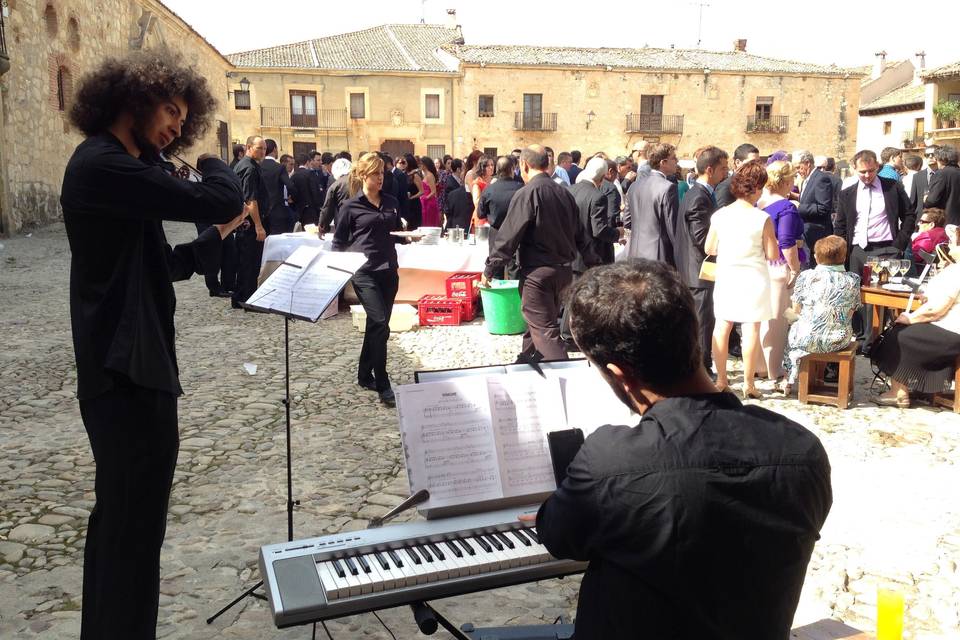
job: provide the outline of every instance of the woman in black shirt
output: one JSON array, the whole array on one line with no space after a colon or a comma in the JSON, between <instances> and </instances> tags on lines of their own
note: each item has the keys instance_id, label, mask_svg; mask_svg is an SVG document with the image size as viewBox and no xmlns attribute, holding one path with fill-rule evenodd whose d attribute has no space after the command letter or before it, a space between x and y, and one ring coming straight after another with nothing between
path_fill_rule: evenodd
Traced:
<instances>
[{"instance_id":1,"label":"woman in black shirt","mask_svg":"<svg viewBox=\"0 0 960 640\"><path fill-rule=\"evenodd\" d=\"M362 251L368 260L353 276L352 283L366 313L366 323L358 370L358 384L364 388L377 391L381 402L393 407L395 400L386 369L389 322L398 287L398 264L394 238L389 232L401 229L398 201L395 197L382 191L384 163L377 153L365 153L353 167L349 175L349 192L351 197L341 206L334 234L333 247L335 251Z\"/></svg>"}]
</instances>

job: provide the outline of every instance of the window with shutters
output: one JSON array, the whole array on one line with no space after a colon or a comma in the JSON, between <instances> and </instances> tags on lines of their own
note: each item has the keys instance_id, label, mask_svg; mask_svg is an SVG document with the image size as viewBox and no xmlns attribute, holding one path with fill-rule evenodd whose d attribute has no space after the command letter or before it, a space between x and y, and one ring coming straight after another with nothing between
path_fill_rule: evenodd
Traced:
<instances>
[{"instance_id":1,"label":"window with shutters","mask_svg":"<svg viewBox=\"0 0 960 640\"><path fill-rule=\"evenodd\" d=\"M484 155L492 159L496 159L498 156L498 149L495 147L484 147L483 150Z\"/></svg>"},{"instance_id":2,"label":"window with shutters","mask_svg":"<svg viewBox=\"0 0 960 640\"><path fill-rule=\"evenodd\" d=\"M761 96L756 98L755 115L757 123L769 122L772 118L773 97Z\"/></svg>"},{"instance_id":3,"label":"window with shutters","mask_svg":"<svg viewBox=\"0 0 960 640\"><path fill-rule=\"evenodd\" d=\"M641 95L640 110L640 114L657 115L662 115L663 111L663 95Z\"/></svg>"},{"instance_id":4,"label":"window with shutters","mask_svg":"<svg viewBox=\"0 0 960 640\"><path fill-rule=\"evenodd\" d=\"M478 99L478 117L494 117L494 95L480 95Z\"/></svg>"},{"instance_id":5,"label":"window with shutters","mask_svg":"<svg viewBox=\"0 0 960 640\"><path fill-rule=\"evenodd\" d=\"M236 90L234 91L235 109L240 110L250 110L251 104L250 91Z\"/></svg>"},{"instance_id":6,"label":"window with shutters","mask_svg":"<svg viewBox=\"0 0 960 640\"><path fill-rule=\"evenodd\" d=\"M352 92L349 94L350 104L350 118L355 119L361 119L366 117L365 93L358 93Z\"/></svg>"},{"instance_id":7,"label":"window with shutters","mask_svg":"<svg viewBox=\"0 0 960 640\"><path fill-rule=\"evenodd\" d=\"M291 126L296 127L318 127L317 108L317 99L316 92L290 90L291 117Z\"/></svg>"},{"instance_id":8,"label":"window with shutters","mask_svg":"<svg viewBox=\"0 0 960 640\"><path fill-rule=\"evenodd\" d=\"M445 145L427 145L427 156L433 159L439 159L442 161L443 157L445 154Z\"/></svg>"},{"instance_id":9,"label":"window with shutters","mask_svg":"<svg viewBox=\"0 0 960 640\"><path fill-rule=\"evenodd\" d=\"M426 119L440 119L440 98L439 94L426 94L424 97L424 111Z\"/></svg>"},{"instance_id":10,"label":"window with shutters","mask_svg":"<svg viewBox=\"0 0 960 640\"><path fill-rule=\"evenodd\" d=\"M883 135L890 135L892 131L892 121L883 121Z\"/></svg>"}]
</instances>

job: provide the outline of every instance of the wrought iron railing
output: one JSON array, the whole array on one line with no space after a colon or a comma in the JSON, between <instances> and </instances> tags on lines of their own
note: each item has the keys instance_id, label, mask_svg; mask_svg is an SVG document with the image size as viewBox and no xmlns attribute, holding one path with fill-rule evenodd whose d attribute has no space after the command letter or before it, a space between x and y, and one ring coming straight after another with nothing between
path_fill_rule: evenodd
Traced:
<instances>
[{"instance_id":1,"label":"wrought iron railing","mask_svg":"<svg viewBox=\"0 0 960 640\"><path fill-rule=\"evenodd\" d=\"M772 116L769 118L759 118L755 116L747 116L746 133L769 133L782 134L788 132L789 124L789 116Z\"/></svg>"},{"instance_id":2,"label":"wrought iron railing","mask_svg":"<svg viewBox=\"0 0 960 640\"><path fill-rule=\"evenodd\" d=\"M639 114L627 114L626 119L626 132L631 133L674 134L679 134L683 133L683 125L684 115L647 114L643 113Z\"/></svg>"},{"instance_id":3,"label":"wrought iron railing","mask_svg":"<svg viewBox=\"0 0 960 640\"><path fill-rule=\"evenodd\" d=\"M321 109L315 114L300 114L292 113L288 107L267 107L261 106L261 126L279 128L309 128L329 130L347 130L347 109Z\"/></svg>"},{"instance_id":4,"label":"wrought iron railing","mask_svg":"<svg viewBox=\"0 0 960 640\"><path fill-rule=\"evenodd\" d=\"M557 114L540 112L539 113L527 112L515 112L514 130L533 131L557 131Z\"/></svg>"}]
</instances>

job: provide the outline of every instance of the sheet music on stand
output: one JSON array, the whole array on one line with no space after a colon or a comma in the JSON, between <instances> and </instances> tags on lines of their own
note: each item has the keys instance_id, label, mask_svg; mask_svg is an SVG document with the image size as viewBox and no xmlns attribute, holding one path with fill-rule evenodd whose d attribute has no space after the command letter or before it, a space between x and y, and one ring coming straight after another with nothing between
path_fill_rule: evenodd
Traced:
<instances>
[{"instance_id":1,"label":"sheet music on stand","mask_svg":"<svg viewBox=\"0 0 960 640\"><path fill-rule=\"evenodd\" d=\"M282 315L312 322L316 322L330 304L334 302L352 276L367 261L363 253L347 252L329 252L315 246L300 246L272 273L243 305L248 308Z\"/></svg>"},{"instance_id":2,"label":"sheet music on stand","mask_svg":"<svg viewBox=\"0 0 960 640\"><path fill-rule=\"evenodd\" d=\"M428 519L529 504L542 500L556 488L546 433L579 427L588 435L604 424L637 424L640 419L620 402L592 366L583 360L579 367L573 362L556 363L556 369L543 362L542 375L525 366L510 365L448 372L446 376L423 376L432 381L397 387L397 405L406 466L411 493L427 488L431 496L419 509Z\"/></svg>"}]
</instances>

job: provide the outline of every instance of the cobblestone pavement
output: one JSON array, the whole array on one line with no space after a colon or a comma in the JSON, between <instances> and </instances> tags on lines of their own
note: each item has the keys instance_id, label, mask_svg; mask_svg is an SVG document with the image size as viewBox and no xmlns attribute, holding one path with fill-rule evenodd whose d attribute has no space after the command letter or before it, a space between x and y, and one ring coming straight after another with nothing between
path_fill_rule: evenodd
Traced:
<instances>
[{"instance_id":1,"label":"cobblestone pavement","mask_svg":"<svg viewBox=\"0 0 960 640\"><path fill-rule=\"evenodd\" d=\"M266 603L248 598L209 627L203 620L258 579L256 564L258 546L286 539L284 443L282 412L283 321L276 317L232 311L225 300L209 298L200 278L178 284L178 350L185 393L180 405L181 446L162 561L160 638L309 638L309 628L275 630ZM61 224L0 242L0 574L0 638L70 638L78 635L83 541L87 517L93 504L93 463L75 399L75 374L68 313L69 250ZM869 631L874 628L877 584L891 584L907 594L907 638L960 637L960 504L955 494L960 486L960 416L928 407L909 409L879 408L866 402L869 365L857 360L856 404L846 412L766 396L760 403L806 424L824 441L833 465L834 506L810 566L795 625L832 617ZM292 324L294 496L302 502L294 517L297 538L364 527L365 519L383 512L406 495L395 412L379 407L374 394L353 384L361 338L346 315L316 325ZM411 382L414 369L510 362L518 349L518 337L491 337L476 323L458 328L432 328L392 336L389 371L396 384ZM487 626L548 621L574 612L579 580L566 578L433 603L453 620ZM373 615L361 615L329 624L333 638L390 638ZM398 638L418 637L408 609L400 608L381 614ZM168 225L170 240L190 239L192 226ZM256 375L247 374L242 363L257 364Z\"/></svg>"}]
</instances>

